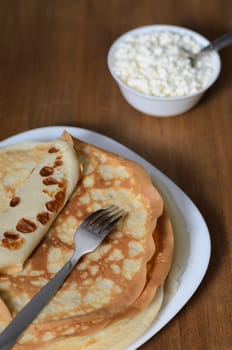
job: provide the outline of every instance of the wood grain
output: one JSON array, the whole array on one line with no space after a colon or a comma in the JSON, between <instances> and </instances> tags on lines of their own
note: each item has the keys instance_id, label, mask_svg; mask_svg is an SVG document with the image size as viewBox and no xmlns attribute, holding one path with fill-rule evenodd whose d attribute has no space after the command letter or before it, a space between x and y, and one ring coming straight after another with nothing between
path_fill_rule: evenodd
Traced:
<instances>
[{"instance_id":1,"label":"wood grain","mask_svg":"<svg viewBox=\"0 0 232 350\"><path fill-rule=\"evenodd\" d=\"M1 139L29 129L51 125L67 125L83 127L105 134L124 144L151 162L178 184L194 201L202 213L208 225L212 241L212 257L207 274L200 287L191 300L167 326L148 342L141 347L142 350L161 349L170 350L228 350L232 348L231 325L231 263L232 259L231 240L231 210L232 196L231 186L232 164L232 78L231 70L232 47L225 49L221 52L222 70L219 79L197 107L187 113L174 118L155 118L144 115L131 108L124 100L108 71L106 61L107 51L114 40L122 33L135 27L148 24L173 24L185 26L198 31L210 39L214 38L232 28L232 2L228 0L188 0L184 1L168 0L157 1L151 0L24 0L1 0L0 5L0 118L1 122L0 135Z\"/></svg>"}]
</instances>

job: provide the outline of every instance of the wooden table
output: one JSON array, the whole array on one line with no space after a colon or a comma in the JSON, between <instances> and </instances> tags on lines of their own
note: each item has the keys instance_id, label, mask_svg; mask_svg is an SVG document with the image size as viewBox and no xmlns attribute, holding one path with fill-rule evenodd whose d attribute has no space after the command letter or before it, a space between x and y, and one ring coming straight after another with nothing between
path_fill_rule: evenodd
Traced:
<instances>
[{"instance_id":1,"label":"wooden table","mask_svg":"<svg viewBox=\"0 0 232 350\"><path fill-rule=\"evenodd\" d=\"M232 349L231 324L231 227L231 210L232 196L231 186L232 164L232 47L225 49L221 52L222 70L218 81L197 107L185 114L172 118L156 118L144 115L131 107L126 103L108 71L106 63L106 55L111 44L119 35L135 27L150 24L172 24L185 26L200 32L211 40L232 28L232 0L218 0L210 1L190 0L186 1L168 0L159 1L149 0L27 0L1 0L0 5L0 118L1 122L0 135L1 139L32 128L54 125L67 125L81 127L96 131L111 137L127 146L156 166L175 182L190 196L202 213L208 225L212 241L212 257L207 274L199 288L190 301L167 326L153 338L141 347L141 349L188 350L227 350Z\"/></svg>"}]
</instances>

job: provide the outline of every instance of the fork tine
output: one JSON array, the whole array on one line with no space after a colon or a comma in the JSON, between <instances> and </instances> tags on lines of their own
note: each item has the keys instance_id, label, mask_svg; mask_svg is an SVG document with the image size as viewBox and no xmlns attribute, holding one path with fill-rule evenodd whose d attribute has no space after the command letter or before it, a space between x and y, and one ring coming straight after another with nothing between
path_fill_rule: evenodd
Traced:
<instances>
[{"instance_id":1,"label":"fork tine","mask_svg":"<svg viewBox=\"0 0 232 350\"><path fill-rule=\"evenodd\" d=\"M88 224L89 225L92 222L97 218L100 216L101 217L102 217L101 213L102 215L107 209L108 211L110 207L108 208L102 208L98 210L87 216L83 222L82 222L80 226L86 228Z\"/></svg>"},{"instance_id":2,"label":"fork tine","mask_svg":"<svg viewBox=\"0 0 232 350\"><path fill-rule=\"evenodd\" d=\"M107 208L106 207L103 213L102 211L102 215L97 216L95 220L91 220L90 223L90 224L92 228L96 226L102 222L110 216L108 215L113 215L118 208L115 206L111 206Z\"/></svg>"},{"instance_id":3,"label":"fork tine","mask_svg":"<svg viewBox=\"0 0 232 350\"><path fill-rule=\"evenodd\" d=\"M125 213L123 213L123 210L120 211L116 214L118 215L113 215L104 221L103 225L99 225L99 229L98 234L106 234L111 231L114 226L124 217Z\"/></svg>"},{"instance_id":4,"label":"fork tine","mask_svg":"<svg viewBox=\"0 0 232 350\"><path fill-rule=\"evenodd\" d=\"M92 223L98 219L100 220L102 220L100 219L109 214L107 213L115 207L116 206L112 205L111 206L99 209L94 212L86 217L84 221L82 222L80 226L83 228L89 228L91 224Z\"/></svg>"},{"instance_id":5,"label":"fork tine","mask_svg":"<svg viewBox=\"0 0 232 350\"><path fill-rule=\"evenodd\" d=\"M109 224L112 224L112 228L124 215L125 214L123 210L118 208L119 207L114 206L111 210L106 213L101 217L93 222L90 228L94 230L98 233L96 234L100 234L106 230L109 226Z\"/></svg>"}]
</instances>

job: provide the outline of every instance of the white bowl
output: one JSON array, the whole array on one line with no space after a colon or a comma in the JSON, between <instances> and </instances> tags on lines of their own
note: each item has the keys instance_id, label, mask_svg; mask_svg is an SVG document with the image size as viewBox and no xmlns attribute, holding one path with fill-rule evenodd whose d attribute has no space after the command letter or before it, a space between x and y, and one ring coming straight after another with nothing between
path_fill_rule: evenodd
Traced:
<instances>
[{"instance_id":1,"label":"white bowl","mask_svg":"<svg viewBox=\"0 0 232 350\"><path fill-rule=\"evenodd\" d=\"M211 52L211 57L214 69L211 80L209 82L203 89L199 90L195 93L179 97L157 97L143 94L131 88L122 81L116 74L113 68L113 63L115 51L119 43L125 40L128 36L149 33L156 31L168 31L175 32L181 35L189 35L198 43L202 46L206 46L209 42L205 37L191 30L182 27L170 25L151 25L142 27L129 31L118 38L109 49L107 60L109 71L117 83L123 95L129 104L139 111L152 116L168 117L184 113L194 107L202 97L207 90L211 87L218 77L221 69L221 61L218 52Z\"/></svg>"}]
</instances>

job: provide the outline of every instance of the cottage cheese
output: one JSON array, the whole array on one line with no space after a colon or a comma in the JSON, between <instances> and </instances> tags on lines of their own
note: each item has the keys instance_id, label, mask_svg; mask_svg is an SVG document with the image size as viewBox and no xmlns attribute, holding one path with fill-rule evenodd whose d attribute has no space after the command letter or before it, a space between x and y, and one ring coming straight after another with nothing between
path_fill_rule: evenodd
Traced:
<instances>
[{"instance_id":1,"label":"cottage cheese","mask_svg":"<svg viewBox=\"0 0 232 350\"><path fill-rule=\"evenodd\" d=\"M189 95L197 92L206 86L212 78L213 72L213 64L209 54L204 54L197 60L197 64L193 67L192 66L185 49L193 53L197 53L201 47L191 36L167 31L155 31L150 33L129 36L117 46L114 56L113 67L115 74L128 86L146 95L164 97L173 97Z\"/></svg>"}]
</instances>

